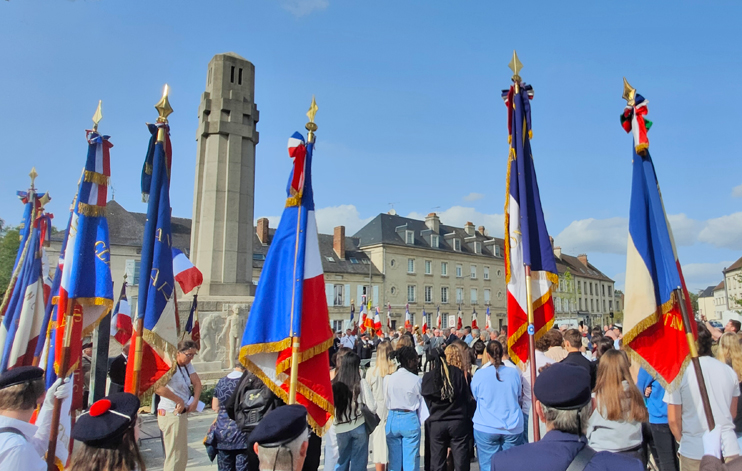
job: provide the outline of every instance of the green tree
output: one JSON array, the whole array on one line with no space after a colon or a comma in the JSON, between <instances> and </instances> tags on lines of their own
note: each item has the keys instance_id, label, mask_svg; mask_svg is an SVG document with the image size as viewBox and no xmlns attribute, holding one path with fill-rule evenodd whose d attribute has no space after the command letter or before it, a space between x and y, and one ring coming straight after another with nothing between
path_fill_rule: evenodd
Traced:
<instances>
[{"instance_id":1,"label":"green tree","mask_svg":"<svg viewBox=\"0 0 742 471\"><path fill-rule=\"evenodd\" d=\"M699 297L697 293L689 292L689 294L692 306L692 310L693 312L691 314L699 312L698 311L698 297Z\"/></svg>"},{"instance_id":2,"label":"green tree","mask_svg":"<svg viewBox=\"0 0 742 471\"><path fill-rule=\"evenodd\" d=\"M16 228L8 228L5 232L0 240L0 299L4 297L6 291L11 278L17 252L20 246L20 231Z\"/></svg>"}]
</instances>

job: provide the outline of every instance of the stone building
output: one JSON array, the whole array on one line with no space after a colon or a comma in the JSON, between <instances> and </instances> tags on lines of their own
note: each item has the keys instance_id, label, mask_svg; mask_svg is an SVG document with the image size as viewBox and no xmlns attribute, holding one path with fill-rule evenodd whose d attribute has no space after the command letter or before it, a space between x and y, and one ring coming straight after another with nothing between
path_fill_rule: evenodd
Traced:
<instances>
[{"instance_id":1,"label":"stone building","mask_svg":"<svg viewBox=\"0 0 742 471\"><path fill-rule=\"evenodd\" d=\"M714 320L718 319L716 316L714 298L714 294L715 286L709 286L698 294L698 315L709 320Z\"/></svg>"},{"instance_id":2,"label":"stone building","mask_svg":"<svg viewBox=\"0 0 742 471\"><path fill-rule=\"evenodd\" d=\"M485 326L485 310L490 306L492 326L498 327L506 323L506 311L507 301L504 273L503 240L488 236L483 226L476 228L470 221L462 228L443 225L436 213L431 213L422 221L393 214L380 214L358 231L353 237L359 241L359 248L368 255L371 261L384 275L381 288L382 304L392 304L392 321L401 325L404 321L405 304L409 305L414 324L423 325L422 314L424 310L428 316L428 325L432 326L436 320L436 308L440 306L443 327L455 325L459 305L464 314L463 325L471 325L471 313L476 310L479 327Z\"/></svg>"},{"instance_id":3,"label":"stone building","mask_svg":"<svg viewBox=\"0 0 742 471\"><path fill-rule=\"evenodd\" d=\"M726 302L726 309L732 311L742 310L742 305L741 305L735 301L742 300L742 257L730 266L723 270Z\"/></svg>"},{"instance_id":4,"label":"stone building","mask_svg":"<svg viewBox=\"0 0 742 471\"><path fill-rule=\"evenodd\" d=\"M560 247L553 247L559 273L559 284L553 294L555 310L556 323L570 323L575 324L580 321L584 321L589 325L602 325L610 322L611 314L621 310L614 287L614 281L605 275L589 262L586 254L581 254L576 257L562 252Z\"/></svg>"}]
</instances>

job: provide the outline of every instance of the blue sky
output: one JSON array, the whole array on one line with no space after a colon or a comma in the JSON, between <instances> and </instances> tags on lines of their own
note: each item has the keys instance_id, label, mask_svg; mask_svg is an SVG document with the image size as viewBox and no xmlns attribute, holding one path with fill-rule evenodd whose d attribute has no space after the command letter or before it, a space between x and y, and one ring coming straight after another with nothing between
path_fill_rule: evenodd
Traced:
<instances>
[{"instance_id":1,"label":"blue sky","mask_svg":"<svg viewBox=\"0 0 742 471\"><path fill-rule=\"evenodd\" d=\"M155 105L166 82L171 86L174 161L172 199L175 216L191 217L198 103L205 86L207 64L215 53L235 51L256 65L256 102L259 109L255 215L277 218L284 204L284 186L290 163L286 150L287 136L304 125L312 94L317 96L319 128L314 173L320 230L344 223L351 233L372 217L393 207L399 214L417 216L437 210L446 224L461 225L468 220L501 237L507 150L506 111L499 94L510 82L509 60L515 48L524 66L521 76L536 89L533 104L534 152L549 231L568 254L587 252L590 261L623 286L631 164L631 138L619 126L623 75L650 101L651 147L689 287L695 290L721 281L721 269L742 256L742 92L742 43L738 34L742 3L730 1L682 2L532 2L516 10L504 2L287 0L141 1L12 1L0 2L0 111L0 218L17 225L22 210L14 191L27 188L31 165L39 171L37 186L55 198L48 207L61 227L85 156L84 132L100 98L105 111L100 130L112 136L112 183L116 200L129 210L145 212L139 193L139 177L148 137L144 123L156 119Z\"/></svg>"}]
</instances>

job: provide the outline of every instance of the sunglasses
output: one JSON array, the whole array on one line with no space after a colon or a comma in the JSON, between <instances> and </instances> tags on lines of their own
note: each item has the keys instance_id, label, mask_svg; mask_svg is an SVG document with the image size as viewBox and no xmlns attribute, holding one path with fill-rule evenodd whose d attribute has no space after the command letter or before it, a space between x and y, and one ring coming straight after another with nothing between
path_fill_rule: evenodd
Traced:
<instances>
[{"instance_id":1,"label":"sunglasses","mask_svg":"<svg viewBox=\"0 0 742 471\"><path fill-rule=\"evenodd\" d=\"M181 352L179 352L187 357L192 358L195 356L195 353Z\"/></svg>"}]
</instances>

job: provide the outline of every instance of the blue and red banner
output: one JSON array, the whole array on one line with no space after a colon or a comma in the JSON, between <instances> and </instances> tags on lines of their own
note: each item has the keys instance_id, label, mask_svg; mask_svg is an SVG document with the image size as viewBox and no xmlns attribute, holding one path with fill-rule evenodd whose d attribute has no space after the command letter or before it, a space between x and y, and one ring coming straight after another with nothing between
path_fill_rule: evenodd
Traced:
<instances>
[{"instance_id":1,"label":"blue and red banner","mask_svg":"<svg viewBox=\"0 0 742 471\"><path fill-rule=\"evenodd\" d=\"M505 268L508 291L508 348L511 359L516 363L528 361L528 335L530 329L537 339L553 326L554 310L550 287L559 280L552 247L544 218L530 142L532 136L530 102L533 95L532 86L518 82L503 93L508 111L509 140L510 146L507 176L507 193L505 207ZM534 324L529 326L526 290L526 267L530 267L531 273L532 306L534 315Z\"/></svg>"},{"instance_id":2,"label":"blue and red banner","mask_svg":"<svg viewBox=\"0 0 742 471\"><path fill-rule=\"evenodd\" d=\"M334 413L332 390L327 366L329 362L328 350L334 341L330 327L321 257L319 249L311 175L313 142L306 144L301 134L295 133L289 140L289 154L294 160L288 186L286 206L266 257L252 308L241 343L240 361L286 402L288 398L292 338L300 338L300 363L298 367L297 401L307 407L309 423L318 433L322 432Z\"/></svg>"},{"instance_id":3,"label":"blue and red banner","mask_svg":"<svg viewBox=\"0 0 742 471\"><path fill-rule=\"evenodd\" d=\"M637 359L650 374L657 373L663 386L672 390L678 385L685 367L691 361L678 298L673 291L677 288L682 288L688 312L693 313L677 254L671 228L665 212L654 164L649 153L646 132L650 126L644 123L647 101L640 95L636 95L636 103L633 110L624 113L622 120L625 131L634 133L632 188L630 206L624 313L624 349ZM628 116L632 126L626 126L624 116ZM696 324L692 323L692 330L696 335ZM639 123L639 131L632 128Z\"/></svg>"}]
</instances>

